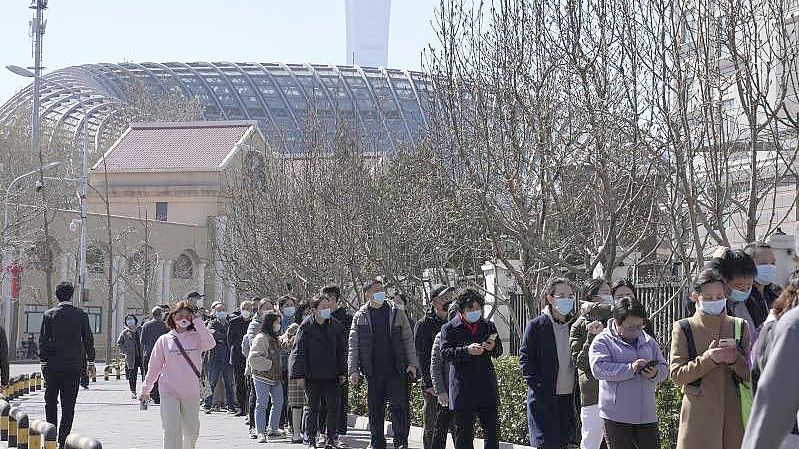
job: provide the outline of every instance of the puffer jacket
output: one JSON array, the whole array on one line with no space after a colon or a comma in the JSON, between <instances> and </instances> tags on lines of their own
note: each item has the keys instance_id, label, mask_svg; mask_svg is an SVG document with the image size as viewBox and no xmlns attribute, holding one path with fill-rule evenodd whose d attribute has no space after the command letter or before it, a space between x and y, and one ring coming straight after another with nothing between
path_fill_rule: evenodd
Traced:
<instances>
[{"instance_id":1,"label":"puffer jacket","mask_svg":"<svg viewBox=\"0 0 799 449\"><path fill-rule=\"evenodd\" d=\"M263 333L258 333L253 340L247 358L247 364L249 365L252 376L269 384L274 385L281 381L283 369L281 359L281 350L280 343L272 337Z\"/></svg>"},{"instance_id":2,"label":"puffer jacket","mask_svg":"<svg viewBox=\"0 0 799 449\"><path fill-rule=\"evenodd\" d=\"M436 395L449 392L449 371L451 364L444 361L441 354L441 332L439 331L434 338L434 341L431 352L430 374L431 376L432 386Z\"/></svg>"},{"instance_id":3,"label":"puffer jacket","mask_svg":"<svg viewBox=\"0 0 799 449\"><path fill-rule=\"evenodd\" d=\"M372 326L369 311L369 303L362 306L354 315L349 335L348 374L362 373L368 377L373 374ZM404 373L408 367L414 366L418 372L419 364L415 348L414 341L408 318L403 309L398 309L392 301L384 302L390 307L389 316L391 340L394 351L397 372Z\"/></svg>"}]
</instances>

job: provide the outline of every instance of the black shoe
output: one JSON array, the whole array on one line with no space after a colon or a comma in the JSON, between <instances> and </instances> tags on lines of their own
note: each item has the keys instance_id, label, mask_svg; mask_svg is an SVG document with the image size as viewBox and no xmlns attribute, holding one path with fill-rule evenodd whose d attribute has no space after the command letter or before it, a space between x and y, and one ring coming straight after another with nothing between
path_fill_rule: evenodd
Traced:
<instances>
[{"instance_id":1,"label":"black shoe","mask_svg":"<svg viewBox=\"0 0 799 449\"><path fill-rule=\"evenodd\" d=\"M394 449L408 449L408 444L406 443L395 443L394 445Z\"/></svg>"},{"instance_id":2,"label":"black shoe","mask_svg":"<svg viewBox=\"0 0 799 449\"><path fill-rule=\"evenodd\" d=\"M212 412L211 408L204 408L204 413L207 414L211 414Z\"/></svg>"}]
</instances>

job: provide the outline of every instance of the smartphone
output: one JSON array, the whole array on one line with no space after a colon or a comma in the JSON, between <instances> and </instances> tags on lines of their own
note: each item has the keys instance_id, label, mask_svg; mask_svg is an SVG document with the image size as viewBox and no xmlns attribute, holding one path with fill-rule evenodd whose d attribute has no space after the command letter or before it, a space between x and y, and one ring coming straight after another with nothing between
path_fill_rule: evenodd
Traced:
<instances>
[{"instance_id":1,"label":"smartphone","mask_svg":"<svg viewBox=\"0 0 799 449\"><path fill-rule=\"evenodd\" d=\"M643 369L647 369L652 368L658 365L658 361L657 360L654 360L647 362Z\"/></svg>"},{"instance_id":2,"label":"smartphone","mask_svg":"<svg viewBox=\"0 0 799 449\"><path fill-rule=\"evenodd\" d=\"M723 348L731 347L735 347L736 343L734 338L723 338L718 340L718 347Z\"/></svg>"},{"instance_id":3,"label":"smartphone","mask_svg":"<svg viewBox=\"0 0 799 449\"><path fill-rule=\"evenodd\" d=\"M487 338L486 342L494 342L498 336L498 334L496 333L491 333Z\"/></svg>"}]
</instances>

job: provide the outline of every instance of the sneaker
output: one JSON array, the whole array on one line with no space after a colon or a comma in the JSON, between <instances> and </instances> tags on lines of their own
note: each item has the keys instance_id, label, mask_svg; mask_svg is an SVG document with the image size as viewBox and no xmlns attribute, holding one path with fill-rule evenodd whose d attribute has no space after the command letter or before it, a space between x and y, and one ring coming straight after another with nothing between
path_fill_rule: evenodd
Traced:
<instances>
[{"instance_id":1,"label":"sneaker","mask_svg":"<svg viewBox=\"0 0 799 449\"><path fill-rule=\"evenodd\" d=\"M239 412L233 407L231 407L227 412L227 413L232 415L239 416Z\"/></svg>"},{"instance_id":2,"label":"sneaker","mask_svg":"<svg viewBox=\"0 0 799 449\"><path fill-rule=\"evenodd\" d=\"M316 447L325 447L326 445L327 439L325 436L321 436L321 434L316 440Z\"/></svg>"},{"instance_id":3,"label":"sneaker","mask_svg":"<svg viewBox=\"0 0 799 449\"><path fill-rule=\"evenodd\" d=\"M213 409L205 407L207 408L204 408L204 413L207 414L211 414Z\"/></svg>"},{"instance_id":4,"label":"sneaker","mask_svg":"<svg viewBox=\"0 0 799 449\"><path fill-rule=\"evenodd\" d=\"M408 444L406 443L395 443L394 446L395 449L408 449Z\"/></svg>"},{"instance_id":5,"label":"sneaker","mask_svg":"<svg viewBox=\"0 0 799 449\"><path fill-rule=\"evenodd\" d=\"M137 399L137 394L135 392L131 392L131 398L133 399Z\"/></svg>"},{"instance_id":6,"label":"sneaker","mask_svg":"<svg viewBox=\"0 0 799 449\"><path fill-rule=\"evenodd\" d=\"M267 443L268 441L267 435L263 434L258 434L257 437L257 442L260 443Z\"/></svg>"},{"instance_id":7,"label":"sneaker","mask_svg":"<svg viewBox=\"0 0 799 449\"><path fill-rule=\"evenodd\" d=\"M286 432L281 429L275 429L277 430L272 430L268 431L267 436L272 437L282 438L286 436Z\"/></svg>"},{"instance_id":8,"label":"sneaker","mask_svg":"<svg viewBox=\"0 0 799 449\"><path fill-rule=\"evenodd\" d=\"M257 432L255 428L250 428L249 431L249 437L252 439L256 439L258 436Z\"/></svg>"},{"instance_id":9,"label":"sneaker","mask_svg":"<svg viewBox=\"0 0 799 449\"><path fill-rule=\"evenodd\" d=\"M349 445L344 441L344 439L340 436L336 438L335 442L338 449L349 449Z\"/></svg>"}]
</instances>

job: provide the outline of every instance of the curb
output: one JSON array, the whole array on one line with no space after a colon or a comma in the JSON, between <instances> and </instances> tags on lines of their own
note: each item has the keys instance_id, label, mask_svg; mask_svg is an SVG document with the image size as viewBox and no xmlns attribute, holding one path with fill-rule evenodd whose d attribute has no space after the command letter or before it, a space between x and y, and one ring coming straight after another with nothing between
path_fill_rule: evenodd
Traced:
<instances>
[{"instance_id":1,"label":"curb","mask_svg":"<svg viewBox=\"0 0 799 449\"><path fill-rule=\"evenodd\" d=\"M348 414L348 426L356 430L369 431L369 418L352 414ZM416 441L423 441L423 428L411 425L409 433L409 440ZM499 449L536 449L530 446L520 445L503 442L499 442ZM384 431L386 436L393 436L393 430L391 422L387 421L384 424ZM484 440L475 438L474 441L474 449L484 449ZM447 435L447 448L454 448L451 436Z\"/></svg>"}]
</instances>

